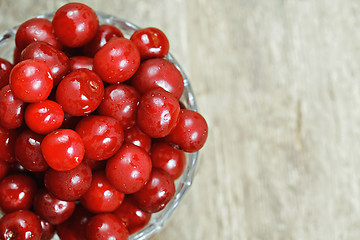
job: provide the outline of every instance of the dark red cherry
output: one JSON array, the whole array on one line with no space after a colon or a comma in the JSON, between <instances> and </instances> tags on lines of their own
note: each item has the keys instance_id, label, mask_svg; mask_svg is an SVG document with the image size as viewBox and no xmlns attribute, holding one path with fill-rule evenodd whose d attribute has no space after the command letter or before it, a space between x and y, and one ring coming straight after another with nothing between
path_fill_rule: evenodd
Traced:
<instances>
[{"instance_id":1,"label":"dark red cherry","mask_svg":"<svg viewBox=\"0 0 360 240\"><path fill-rule=\"evenodd\" d=\"M93 58L91 58L83 56L75 56L70 58L70 71L75 71L79 69L84 69L93 70Z\"/></svg>"},{"instance_id":2,"label":"dark red cherry","mask_svg":"<svg viewBox=\"0 0 360 240\"><path fill-rule=\"evenodd\" d=\"M93 171L101 170L105 170L106 165L107 161L105 160L106 161L101 161L89 159L85 157L84 156L84 160L83 160L91 169Z\"/></svg>"},{"instance_id":3,"label":"dark red cherry","mask_svg":"<svg viewBox=\"0 0 360 240\"><path fill-rule=\"evenodd\" d=\"M13 66L10 62L2 58L0 58L0 89L1 89L5 86L9 84L9 78L10 72Z\"/></svg>"},{"instance_id":4,"label":"dark red cherry","mask_svg":"<svg viewBox=\"0 0 360 240\"><path fill-rule=\"evenodd\" d=\"M89 240L108 240L112 239L121 240L127 240L129 235L128 232L121 221L115 216L112 214L108 213L104 213L95 216L90 220L87 226L86 231L86 239Z\"/></svg>"},{"instance_id":5,"label":"dark red cherry","mask_svg":"<svg viewBox=\"0 0 360 240\"><path fill-rule=\"evenodd\" d=\"M16 139L18 135L18 132L15 130L9 130L4 128L0 126L0 161L4 161L10 163L15 161L15 154L14 147Z\"/></svg>"},{"instance_id":6,"label":"dark red cherry","mask_svg":"<svg viewBox=\"0 0 360 240\"><path fill-rule=\"evenodd\" d=\"M8 163L4 162L5 161L0 161L0 180L6 176L7 176L10 167L9 167Z\"/></svg>"},{"instance_id":7,"label":"dark red cherry","mask_svg":"<svg viewBox=\"0 0 360 240\"><path fill-rule=\"evenodd\" d=\"M11 90L9 85L4 86L0 91L0 124L4 127L8 129L14 129L19 127L22 125L24 116L25 103L21 100L15 97L12 91Z\"/></svg>"},{"instance_id":8,"label":"dark red cherry","mask_svg":"<svg viewBox=\"0 0 360 240\"><path fill-rule=\"evenodd\" d=\"M55 233L55 229L54 225L51 224L45 221L39 217L40 222L42 230L41 239L39 240L51 240L53 237Z\"/></svg>"},{"instance_id":9,"label":"dark red cherry","mask_svg":"<svg viewBox=\"0 0 360 240\"><path fill-rule=\"evenodd\" d=\"M151 138L146 134L137 126L136 125L131 128L126 130L125 131L125 138L124 143L130 143L142 148L143 149L147 152L149 152L151 147Z\"/></svg>"}]
</instances>

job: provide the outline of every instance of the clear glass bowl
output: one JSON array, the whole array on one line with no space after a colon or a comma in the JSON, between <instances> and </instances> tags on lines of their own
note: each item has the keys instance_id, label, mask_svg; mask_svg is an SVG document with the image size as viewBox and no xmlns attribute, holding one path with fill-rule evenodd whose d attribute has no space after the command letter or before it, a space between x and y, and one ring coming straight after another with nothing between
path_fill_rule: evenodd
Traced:
<instances>
[{"instance_id":1,"label":"clear glass bowl","mask_svg":"<svg viewBox=\"0 0 360 240\"><path fill-rule=\"evenodd\" d=\"M182 176L175 182L176 188L176 192L173 198L162 211L159 212L152 215L151 219L147 226L138 232L130 236L129 240L141 240L148 239L160 232L163 227L169 220L172 214L177 207L192 183L198 159L198 153L186 153L187 161L185 170ZM12 62L14 48L15 46L15 35L18 27L13 27L1 35L0 36L0 57ZM125 37L129 38L135 30L139 29L139 27L128 21L117 17L97 12L101 24L110 24L116 26L121 30ZM185 108L197 111L196 103L189 80L180 66L173 56L169 53L166 58L172 62L179 70L183 76L185 89L180 101L187 107ZM54 13L51 13L38 16L36 17L52 20ZM57 235L52 239L59 239Z\"/></svg>"}]
</instances>

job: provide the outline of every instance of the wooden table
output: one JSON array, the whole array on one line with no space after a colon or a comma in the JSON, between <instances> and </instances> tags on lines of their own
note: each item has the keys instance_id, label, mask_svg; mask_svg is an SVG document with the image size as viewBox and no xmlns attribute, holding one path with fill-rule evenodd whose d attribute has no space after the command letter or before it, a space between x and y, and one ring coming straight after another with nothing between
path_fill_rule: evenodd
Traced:
<instances>
[{"instance_id":1,"label":"wooden table","mask_svg":"<svg viewBox=\"0 0 360 240\"><path fill-rule=\"evenodd\" d=\"M98 11L120 16L144 27L155 26L164 30L171 42L171 51L182 65L191 79L201 113L207 118L210 129L208 141L201 153L197 176L193 186L163 232L155 239L172 240L208 240L247 239L251 240L328 239L360 239L360 16L360 2L348 0L297 1L293 0L157 0L92 0L84 1ZM35 15L52 11L68 1L30 0L0 0L0 32Z\"/></svg>"}]
</instances>

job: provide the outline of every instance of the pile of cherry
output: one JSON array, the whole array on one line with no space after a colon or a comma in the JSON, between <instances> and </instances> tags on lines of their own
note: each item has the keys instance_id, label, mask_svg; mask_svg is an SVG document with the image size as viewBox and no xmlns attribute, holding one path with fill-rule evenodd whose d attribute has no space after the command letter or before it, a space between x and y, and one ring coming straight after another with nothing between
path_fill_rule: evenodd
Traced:
<instances>
[{"instance_id":1,"label":"pile of cherry","mask_svg":"<svg viewBox=\"0 0 360 240\"><path fill-rule=\"evenodd\" d=\"M208 131L206 121L199 113L186 109L179 101L184 89L183 77L176 67L164 58L169 52L169 43L163 32L155 28L145 28L134 32L130 39L125 38L119 29L110 25L100 25L96 13L86 5L78 3L68 3L57 10L52 21L39 18L30 19L19 26L15 38L14 65L0 58L0 209L5 214L0 220L0 240L20 239L47 240L52 238L56 229L60 239L80 240L127 239L129 235L138 231L148 223L152 213L162 210L175 194L174 180L181 176L186 165L185 152L197 152L205 143Z\"/></svg>"}]
</instances>

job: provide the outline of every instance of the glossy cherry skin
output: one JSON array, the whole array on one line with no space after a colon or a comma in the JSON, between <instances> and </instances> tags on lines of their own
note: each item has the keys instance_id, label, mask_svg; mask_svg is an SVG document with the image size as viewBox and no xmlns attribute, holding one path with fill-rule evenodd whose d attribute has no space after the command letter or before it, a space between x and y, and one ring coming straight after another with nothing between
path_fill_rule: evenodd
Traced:
<instances>
[{"instance_id":1,"label":"glossy cherry skin","mask_svg":"<svg viewBox=\"0 0 360 240\"><path fill-rule=\"evenodd\" d=\"M46 134L51 132L59 128L62 124L64 117L64 113L61 106L57 103L50 100L46 100L38 103L32 103L28 105L25 111L25 121L28 127L33 131L40 134Z\"/></svg>"},{"instance_id":2,"label":"glossy cherry skin","mask_svg":"<svg viewBox=\"0 0 360 240\"><path fill-rule=\"evenodd\" d=\"M72 215L74 211L76 206L76 202L64 201L58 199L53 196L47 191L44 189L39 189L34 196L34 200L33 204L34 212L38 214L42 219L54 225L59 224L67 220Z\"/></svg>"},{"instance_id":3,"label":"glossy cherry skin","mask_svg":"<svg viewBox=\"0 0 360 240\"><path fill-rule=\"evenodd\" d=\"M9 80L10 87L14 95L21 100L25 102L39 102L47 99L53 87L53 80L50 69L44 62L36 60L29 59L21 62L14 66L10 74L10 82Z\"/></svg>"},{"instance_id":4,"label":"glossy cherry skin","mask_svg":"<svg viewBox=\"0 0 360 240\"><path fill-rule=\"evenodd\" d=\"M42 230L40 221L36 215L32 212L27 210L20 210L4 215L0 220L0 240L41 240Z\"/></svg>"},{"instance_id":5,"label":"glossy cherry skin","mask_svg":"<svg viewBox=\"0 0 360 240\"><path fill-rule=\"evenodd\" d=\"M59 49L61 48L61 44L56 38L53 32L52 24L49 20L41 18L33 18L21 24L18 29L15 38L16 47L21 51L27 46L31 43L37 41L42 41L47 43Z\"/></svg>"},{"instance_id":6,"label":"glossy cherry skin","mask_svg":"<svg viewBox=\"0 0 360 240\"><path fill-rule=\"evenodd\" d=\"M41 144L41 150L43 155L49 166L55 170L60 171L65 171L70 170L74 168L80 164L84 156L85 151L83 142L79 134L72 130L68 129L59 129L45 136Z\"/></svg>"},{"instance_id":7,"label":"glossy cherry skin","mask_svg":"<svg viewBox=\"0 0 360 240\"><path fill-rule=\"evenodd\" d=\"M70 58L70 71L75 71L79 69L83 69L84 68L89 70L93 70L94 66L93 65L93 58L91 58L83 56L75 56Z\"/></svg>"},{"instance_id":8,"label":"glossy cherry skin","mask_svg":"<svg viewBox=\"0 0 360 240\"><path fill-rule=\"evenodd\" d=\"M151 147L151 138L146 134L137 126L136 125L131 128L126 130L125 131L125 138L124 143L128 143L133 144L143 149L147 152L149 152Z\"/></svg>"},{"instance_id":9,"label":"glossy cherry skin","mask_svg":"<svg viewBox=\"0 0 360 240\"><path fill-rule=\"evenodd\" d=\"M29 130L24 130L17 138L15 144L15 156L17 161L26 169L33 172L40 172L44 171L48 169L48 165L43 156L41 150L41 143L44 137L44 136L33 132Z\"/></svg>"},{"instance_id":10,"label":"glossy cherry skin","mask_svg":"<svg viewBox=\"0 0 360 240\"><path fill-rule=\"evenodd\" d=\"M69 73L59 84L57 88L56 95L56 101L62 106L64 111L74 116L83 116L88 114L94 111L100 104L102 100L104 93L104 86L102 81L98 75L92 71L85 69L79 69L79 70Z\"/></svg>"},{"instance_id":11,"label":"glossy cherry skin","mask_svg":"<svg viewBox=\"0 0 360 240\"><path fill-rule=\"evenodd\" d=\"M9 171L9 166L6 162L2 161L0 161L0 180L6 176L7 176L7 175Z\"/></svg>"},{"instance_id":12,"label":"glossy cherry skin","mask_svg":"<svg viewBox=\"0 0 360 240\"><path fill-rule=\"evenodd\" d=\"M113 212L114 215L122 221L129 232L131 234L132 234L138 231L148 224L147 223L150 221L151 216L152 215L148 213L141 210L131 196L127 195L124 200L123 202L118 209Z\"/></svg>"},{"instance_id":13,"label":"glossy cherry skin","mask_svg":"<svg viewBox=\"0 0 360 240\"><path fill-rule=\"evenodd\" d=\"M170 200L171 200L175 193L175 186L173 178L166 172L161 169L153 168L150 178L146 185L140 190L133 195L133 196L137 203L140 209L146 212L150 213L154 213L159 211L163 209Z\"/></svg>"},{"instance_id":14,"label":"glossy cherry skin","mask_svg":"<svg viewBox=\"0 0 360 240\"><path fill-rule=\"evenodd\" d=\"M81 197L80 201L83 206L89 211L95 213L112 212L118 208L121 204L124 198L124 194L118 191L111 185L107 179L105 174L102 170L94 173L92 182L90 187L88 191Z\"/></svg>"},{"instance_id":15,"label":"glossy cherry skin","mask_svg":"<svg viewBox=\"0 0 360 240\"><path fill-rule=\"evenodd\" d=\"M46 221L45 221L39 217L40 222L42 230L41 239L39 240L51 240L55 233L55 229L54 225L51 224Z\"/></svg>"},{"instance_id":16,"label":"glossy cherry skin","mask_svg":"<svg viewBox=\"0 0 360 240\"><path fill-rule=\"evenodd\" d=\"M18 132L15 130L9 130L4 128L0 126L0 161L4 161L10 163L15 161L15 154L14 147L16 139L18 135Z\"/></svg>"},{"instance_id":17,"label":"glossy cherry skin","mask_svg":"<svg viewBox=\"0 0 360 240\"><path fill-rule=\"evenodd\" d=\"M15 97L12 91L11 90L9 85L4 86L0 91L0 124L4 127L8 129L14 129L19 127L22 125L24 116L25 103L21 100Z\"/></svg>"},{"instance_id":18,"label":"glossy cherry skin","mask_svg":"<svg viewBox=\"0 0 360 240\"><path fill-rule=\"evenodd\" d=\"M184 152L180 150L173 147L166 143L156 143L152 145L150 156L151 154L152 163L153 167L162 169L171 175L172 178L175 179L179 178L182 174L185 168L186 164L186 157Z\"/></svg>"},{"instance_id":19,"label":"glossy cherry skin","mask_svg":"<svg viewBox=\"0 0 360 240\"><path fill-rule=\"evenodd\" d=\"M179 120L176 126L173 130L165 139L170 143L178 145L183 151L188 152L195 152L201 149L204 145L206 141L208 133L208 126L205 120L202 115L192 110L182 109L179 115Z\"/></svg>"},{"instance_id":20,"label":"glossy cherry skin","mask_svg":"<svg viewBox=\"0 0 360 240\"><path fill-rule=\"evenodd\" d=\"M169 42L165 34L159 29L152 27L148 27L150 28L145 28L135 31L132 35L130 39L137 47L140 51L141 59L144 60L151 58L163 58L168 54L169 50Z\"/></svg>"},{"instance_id":21,"label":"glossy cherry skin","mask_svg":"<svg viewBox=\"0 0 360 240\"><path fill-rule=\"evenodd\" d=\"M82 46L87 43L95 36L99 23L96 13L89 7L83 4L79 3L68 3L58 9L55 14L52 21L54 31L60 42L66 46L71 47L78 47Z\"/></svg>"},{"instance_id":22,"label":"glossy cherry skin","mask_svg":"<svg viewBox=\"0 0 360 240\"><path fill-rule=\"evenodd\" d=\"M5 86L9 84L9 77L11 70L13 66L10 62L2 58L0 58L0 89L1 89Z\"/></svg>"},{"instance_id":23,"label":"glossy cherry skin","mask_svg":"<svg viewBox=\"0 0 360 240\"><path fill-rule=\"evenodd\" d=\"M44 42L35 42L30 44L22 51L21 56L21 61L28 59L31 59L45 62L48 66L50 68L53 79L54 86L57 86L59 82L60 82L64 75L66 75L69 70L69 59L65 53L50 45Z\"/></svg>"},{"instance_id":24,"label":"glossy cherry skin","mask_svg":"<svg viewBox=\"0 0 360 240\"><path fill-rule=\"evenodd\" d=\"M180 111L180 107L177 99L170 93L162 89L158 88L159 89L154 89L147 92L141 97L138 108L137 115L137 124L143 132L153 138L159 138L164 137L172 131L176 124L178 120L178 116Z\"/></svg>"},{"instance_id":25,"label":"glossy cherry skin","mask_svg":"<svg viewBox=\"0 0 360 240\"><path fill-rule=\"evenodd\" d=\"M26 175L20 174L16 174L14 175L10 175L2 179L0 183L0 207L2 211L6 213L13 212L17 210L26 210L31 208L34 195L36 191L36 184L34 180L30 177Z\"/></svg>"},{"instance_id":26,"label":"glossy cherry skin","mask_svg":"<svg viewBox=\"0 0 360 240\"><path fill-rule=\"evenodd\" d=\"M115 37L123 37L123 35L119 29L114 26L105 24L104 25L100 25L95 36L89 43L84 46L83 51L87 56L93 57L99 49L105 45L109 40Z\"/></svg>"},{"instance_id":27,"label":"glossy cherry skin","mask_svg":"<svg viewBox=\"0 0 360 240\"><path fill-rule=\"evenodd\" d=\"M122 128L119 122L115 119L111 117L105 116L89 116L82 119L78 124L75 129L82 139L84 144L85 150L85 157L95 160L103 160L107 159L111 157L119 150L123 143L124 139L124 133Z\"/></svg>"},{"instance_id":28,"label":"glossy cherry skin","mask_svg":"<svg viewBox=\"0 0 360 240\"><path fill-rule=\"evenodd\" d=\"M94 57L94 67L95 71L99 74L103 81L110 83L118 83L123 82L130 78L137 70L140 64L140 54L138 50L134 44L129 40L125 38L113 38L105 44L102 48L98 50Z\"/></svg>"},{"instance_id":29,"label":"glossy cherry skin","mask_svg":"<svg viewBox=\"0 0 360 240\"><path fill-rule=\"evenodd\" d=\"M150 176L152 166L150 157L143 149L132 144L124 144L122 148L111 158L108 160L106 168L106 175L110 183L119 191L124 193L129 194L136 192L142 188L148 180Z\"/></svg>"},{"instance_id":30,"label":"glossy cherry skin","mask_svg":"<svg viewBox=\"0 0 360 240\"><path fill-rule=\"evenodd\" d=\"M86 231L86 239L89 240L108 240L112 239L121 240L127 240L129 235L127 230L121 221L117 217L112 214L108 213L104 213L95 216L90 220L87 226Z\"/></svg>"},{"instance_id":31,"label":"glossy cherry skin","mask_svg":"<svg viewBox=\"0 0 360 240\"><path fill-rule=\"evenodd\" d=\"M136 121L137 106L139 101L140 97L139 93L132 87L124 84L114 84L105 88L104 98L100 105L98 109L99 114L113 117L119 121L123 128L123 129L127 129L135 125Z\"/></svg>"},{"instance_id":32,"label":"glossy cherry skin","mask_svg":"<svg viewBox=\"0 0 360 240\"><path fill-rule=\"evenodd\" d=\"M184 88L183 78L179 70L169 61L165 59L156 58L154 59L150 59L142 62L138 70L131 79L131 84L138 90L140 94L144 94L147 91L156 88L161 88L171 93L179 100L183 92Z\"/></svg>"},{"instance_id":33,"label":"glossy cherry skin","mask_svg":"<svg viewBox=\"0 0 360 240\"><path fill-rule=\"evenodd\" d=\"M85 240L86 238L85 233L86 235L86 227L88 223L93 216L93 214L92 214L85 209L81 204L78 204L72 216L66 221L58 225L57 226L57 233L60 239L65 240Z\"/></svg>"},{"instance_id":34,"label":"glossy cherry skin","mask_svg":"<svg viewBox=\"0 0 360 240\"><path fill-rule=\"evenodd\" d=\"M90 187L92 179L92 172L90 167L85 163L83 162L73 169L66 171L56 171L50 168L46 173L44 177L44 183L47 190L57 198L61 200L68 201L74 201L80 198L84 194L85 194Z\"/></svg>"}]
</instances>

